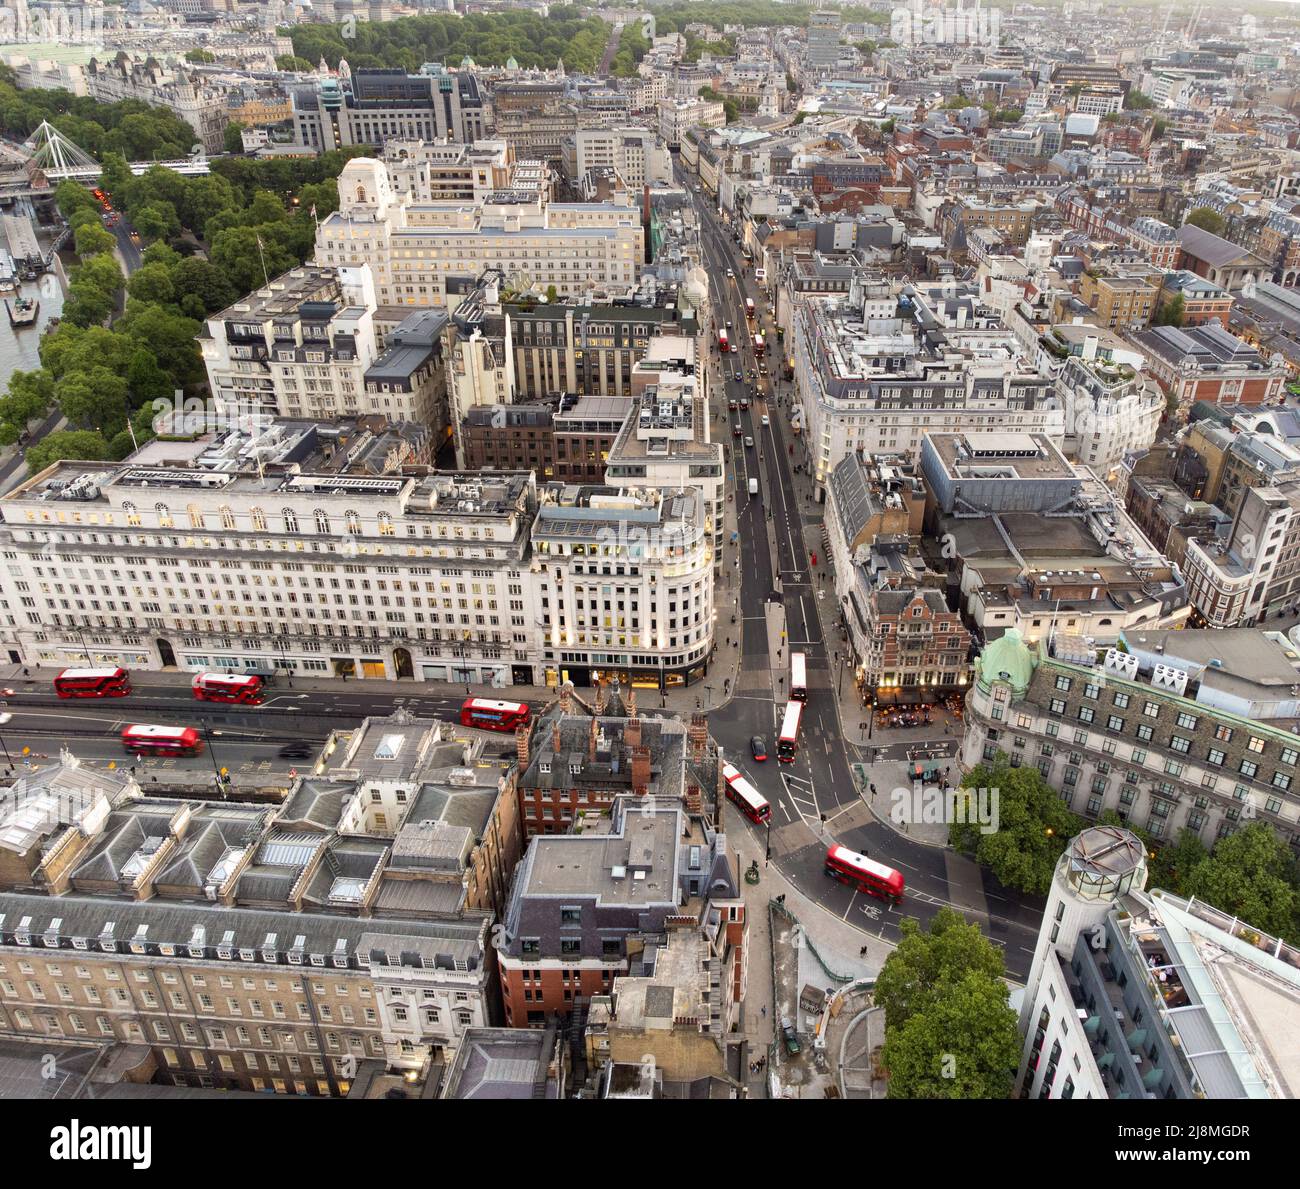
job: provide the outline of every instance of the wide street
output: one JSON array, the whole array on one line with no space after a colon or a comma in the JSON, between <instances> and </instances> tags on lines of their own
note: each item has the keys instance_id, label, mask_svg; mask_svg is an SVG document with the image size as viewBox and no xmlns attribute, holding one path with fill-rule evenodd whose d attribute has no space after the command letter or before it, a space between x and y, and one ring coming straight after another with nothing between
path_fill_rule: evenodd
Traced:
<instances>
[{"instance_id":1,"label":"wide street","mask_svg":"<svg viewBox=\"0 0 1300 1189\"><path fill-rule=\"evenodd\" d=\"M22 770L29 759L34 764L57 761L61 745L90 766L131 765L165 783L168 772L211 773L215 765L229 769L237 783L255 784L261 778L287 776L291 770L306 771L312 760L279 758L278 752L287 742L307 742L316 752L333 730L352 728L367 716L385 716L401 705L415 715L455 722L465 695L458 687L409 685L396 694L390 685L369 690L360 682L337 683L338 689L291 690L283 681L268 688L262 705L250 707L196 701L187 683L144 672L133 674L133 693L127 698L61 700L52 690L47 676L26 681L20 676L4 677L13 693L0 697L0 710L8 716L0 727L0 763ZM201 728L210 740L203 754L187 757L130 757L119 740L123 728L136 722ZM486 739L486 755L515 754L513 737L471 733ZM424 688L437 692L426 694L415 692Z\"/></svg>"},{"instance_id":2,"label":"wide street","mask_svg":"<svg viewBox=\"0 0 1300 1189\"><path fill-rule=\"evenodd\" d=\"M912 841L875 819L854 778L839 719L833 657L837 644L825 638L822 619L838 634L836 608L821 601L810 571L809 541L819 550L821 515L807 519L800 511L792 474L788 400L757 399L747 412L727 412L726 400L752 394L744 377L757 368L743 301L752 296L760 321L767 317L768 298L744 271L741 255L707 194L696 190L714 316L719 326L731 323L730 337L740 350L721 359L726 391L715 391L716 428L732 445L731 481L737 506L743 568L740 604L743 662L733 698L709 714L710 733L771 803L770 859L805 894L862 931L893 941L903 914L928 921L943 904L955 907L1004 949L1009 976L1022 979L1027 974L1042 912L1041 901L1004 888L975 863L948 850ZM823 869L825 850L835 840L903 872L908 888L904 904L897 910L825 877ZM808 690L799 749L793 764L778 764L775 759L776 723L784 704L790 650L806 653ZM791 386L779 384L780 356L774 325L767 319L770 380L787 397ZM785 639L769 632L768 601L784 607ZM763 736L772 756L765 764L752 761L748 741L755 734ZM731 434L730 424L738 418L756 444L750 449ZM844 712L855 721L863 715L852 695ZM760 477L760 498L750 500L747 480ZM709 326L710 355L716 355L717 332Z\"/></svg>"}]
</instances>

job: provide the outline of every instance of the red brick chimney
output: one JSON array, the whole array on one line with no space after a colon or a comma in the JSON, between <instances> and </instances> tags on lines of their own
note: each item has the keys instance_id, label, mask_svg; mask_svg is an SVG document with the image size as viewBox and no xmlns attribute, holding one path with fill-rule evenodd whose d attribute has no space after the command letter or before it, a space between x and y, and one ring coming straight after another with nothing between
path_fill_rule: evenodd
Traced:
<instances>
[{"instance_id":1,"label":"red brick chimney","mask_svg":"<svg viewBox=\"0 0 1300 1189\"><path fill-rule=\"evenodd\" d=\"M589 762L594 762L596 758L598 734L598 723L596 717L590 719L589 731L588 752Z\"/></svg>"},{"instance_id":2,"label":"red brick chimney","mask_svg":"<svg viewBox=\"0 0 1300 1189\"><path fill-rule=\"evenodd\" d=\"M702 791L698 784L692 782L687 785L685 793L685 802L688 813L697 816L703 812Z\"/></svg>"},{"instance_id":3,"label":"red brick chimney","mask_svg":"<svg viewBox=\"0 0 1300 1189\"><path fill-rule=\"evenodd\" d=\"M527 768L529 761L529 753L530 731L529 727L525 725L519 725L515 731L517 756L519 768L523 770Z\"/></svg>"},{"instance_id":4,"label":"red brick chimney","mask_svg":"<svg viewBox=\"0 0 1300 1189\"><path fill-rule=\"evenodd\" d=\"M630 687L626 702L628 718L633 719L638 717L635 687Z\"/></svg>"},{"instance_id":5,"label":"red brick chimney","mask_svg":"<svg viewBox=\"0 0 1300 1189\"><path fill-rule=\"evenodd\" d=\"M560 706L562 713L566 715L571 713L572 707L572 698L573 686L571 682L566 680L560 685L559 700Z\"/></svg>"},{"instance_id":6,"label":"red brick chimney","mask_svg":"<svg viewBox=\"0 0 1300 1189\"><path fill-rule=\"evenodd\" d=\"M639 718L631 717L626 721L623 736L625 744L632 748L640 747L642 739L642 730Z\"/></svg>"},{"instance_id":7,"label":"red brick chimney","mask_svg":"<svg viewBox=\"0 0 1300 1189\"><path fill-rule=\"evenodd\" d=\"M561 726L559 718L553 723L552 742L552 746L553 752L558 756L562 750Z\"/></svg>"},{"instance_id":8,"label":"red brick chimney","mask_svg":"<svg viewBox=\"0 0 1300 1189\"><path fill-rule=\"evenodd\" d=\"M694 762L699 763L703 761L708 736L706 716L701 712L696 710L692 714L688 731L691 752Z\"/></svg>"},{"instance_id":9,"label":"red brick chimney","mask_svg":"<svg viewBox=\"0 0 1300 1189\"><path fill-rule=\"evenodd\" d=\"M603 714L605 710L606 700L606 683L602 680L597 682L595 698L595 711L597 715Z\"/></svg>"},{"instance_id":10,"label":"red brick chimney","mask_svg":"<svg viewBox=\"0 0 1300 1189\"><path fill-rule=\"evenodd\" d=\"M633 791L637 796L648 796L651 773L650 751L647 747L638 746L633 750L631 762L631 775Z\"/></svg>"}]
</instances>

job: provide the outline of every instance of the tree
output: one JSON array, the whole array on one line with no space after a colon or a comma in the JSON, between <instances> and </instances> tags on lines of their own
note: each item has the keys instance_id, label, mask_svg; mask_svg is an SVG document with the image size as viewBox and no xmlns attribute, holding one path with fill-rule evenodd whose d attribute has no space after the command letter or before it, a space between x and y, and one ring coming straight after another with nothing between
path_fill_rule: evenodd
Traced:
<instances>
[{"instance_id":1,"label":"tree","mask_svg":"<svg viewBox=\"0 0 1300 1189\"><path fill-rule=\"evenodd\" d=\"M240 122L231 122L226 125L223 134L223 148L226 153L240 153L244 152L242 134L246 126Z\"/></svg>"},{"instance_id":2,"label":"tree","mask_svg":"<svg viewBox=\"0 0 1300 1189\"><path fill-rule=\"evenodd\" d=\"M1143 92L1132 88L1126 95L1123 104L1124 108L1130 110L1144 110L1153 108L1157 105L1150 97Z\"/></svg>"},{"instance_id":3,"label":"tree","mask_svg":"<svg viewBox=\"0 0 1300 1189\"><path fill-rule=\"evenodd\" d=\"M991 833L981 833L973 814L967 814L968 822L954 821L950 827L951 845L971 852L980 864L990 867L997 879L1008 887L1044 896L1049 887L1056 862L1069 840L1082 826L1082 820L1069 811L1057 790L1053 790L1036 767L1012 767L1003 754L994 763L977 765L962 781L962 790L985 789L998 800L999 828Z\"/></svg>"},{"instance_id":4,"label":"tree","mask_svg":"<svg viewBox=\"0 0 1300 1189\"><path fill-rule=\"evenodd\" d=\"M1176 294L1171 300L1162 304L1153 321L1155 325L1182 327L1185 317L1185 302L1182 292Z\"/></svg>"},{"instance_id":5,"label":"tree","mask_svg":"<svg viewBox=\"0 0 1300 1189\"><path fill-rule=\"evenodd\" d=\"M55 384L53 375L43 367L28 371L15 371L10 375L7 393L0 401L0 420L24 428L29 421L45 415L55 397Z\"/></svg>"},{"instance_id":6,"label":"tree","mask_svg":"<svg viewBox=\"0 0 1300 1189\"><path fill-rule=\"evenodd\" d=\"M109 252L89 257L73 271L72 280L92 284L106 293L115 294L124 287L125 277L115 256Z\"/></svg>"},{"instance_id":7,"label":"tree","mask_svg":"<svg viewBox=\"0 0 1300 1189\"><path fill-rule=\"evenodd\" d=\"M208 260L193 258L179 261L170 273L175 299L179 302L188 296L195 296L199 301L203 314L216 312L234 303L240 295L229 283L221 270Z\"/></svg>"},{"instance_id":8,"label":"tree","mask_svg":"<svg viewBox=\"0 0 1300 1189\"><path fill-rule=\"evenodd\" d=\"M128 293L131 298L144 302L167 304L174 300L174 291L170 271L164 264L149 264L142 267L133 274L128 285Z\"/></svg>"},{"instance_id":9,"label":"tree","mask_svg":"<svg viewBox=\"0 0 1300 1189\"><path fill-rule=\"evenodd\" d=\"M1188 225L1197 227L1215 235L1222 236L1227 223L1221 214L1208 207L1198 207L1189 214L1185 222Z\"/></svg>"},{"instance_id":10,"label":"tree","mask_svg":"<svg viewBox=\"0 0 1300 1189\"><path fill-rule=\"evenodd\" d=\"M1009 1094L1020 1047L1016 1016L1009 1005L1002 953L954 910L941 907L924 932L914 917L900 921L900 943L884 964L876 983L875 1002L885 1009L886 1041L882 1059L889 1073L890 1098L948 1098L1003 1097Z\"/></svg>"},{"instance_id":11,"label":"tree","mask_svg":"<svg viewBox=\"0 0 1300 1189\"><path fill-rule=\"evenodd\" d=\"M77 372L64 377L57 385L57 398L61 410L70 423L111 434L117 432L125 423L127 411L127 380L103 368L97 368L87 373Z\"/></svg>"},{"instance_id":12,"label":"tree","mask_svg":"<svg viewBox=\"0 0 1300 1189\"><path fill-rule=\"evenodd\" d=\"M116 305L115 297L92 283L75 280L69 284L68 297L61 312L63 320L76 326L88 327L102 324L113 311Z\"/></svg>"},{"instance_id":13,"label":"tree","mask_svg":"<svg viewBox=\"0 0 1300 1189\"><path fill-rule=\"evenodd\" d=\"M277 244L263 239L260 252L258 244L258 231L252 228L233 228L220 232L212 242L210 257L213 264L219 268L229 284L242 294L263 287L266 277L274 277L301 262L285 251ZM263 270L262 256L265 258L265 277Z\"/></svg>"},{"instance_id":14,"label":"tree","mask_svg":"<svg viewBox=\"0 0 1300 1189\"><path fill-rule=\"evenodd\" d=\"M1255 821L1235 833L1220 839L1211 854L1193 867L1184 881L1185 894L1204 900L1226 913L1239 917L1244 923L1293 943L1300 939L1300 890L1297 886L1296 862L1286 845L1267 823Z\"/></svg>"},{"instance_id":15,"label":"tree","mask_svg":"<svg viewBox=\"0 0 1300 1189\"><path fill-rule=\"evenodd\" d=\"M216 62L216 55L210 51L200 48L194 48L185 53L185 61L196 64L210 64Z\"/></svg>"},{"instance_id":16,"label":"tree","mask_svg":"<svg viewBox=\"0 0 1300 1189\"><path fill-rule=\"evenodd\" d=\"M79 257L85 259L98 253L111 252L116 245L116 238L96 222L93 224L87 223L77 229L74 235L74 250Z\"/></svg>"},{"instance_id":17,"label":"tree","mask_svg":"<svg viewBox=\"0 0 1300 1189\"><path fill-rule=\"evenodd\" d=\"M278 70L287 72L306 73L312 72L315 68L313 64L305 59L292 54L284 54L276 57L275 62Z\"/></svg>"},{"instance_id":18,"label":"tree","mask_svg":"<svg viewBox=\"0 0 1300 1189\"><path fill-rule=\"evenodd\" d=\"M1016 1014L1008 1005L1006 984L985 976L972 974L953 987L926 1012L914 1016L901 1028L888 1027L881 1059L889 1074L888 1097L892 1099L1006 1099L1011 1092L1021 1047Z\"/></svg>"},{"instance_id":19,"label":"tree","mask_svg":"<svg viewBox=\"0 0 1300 1189\"><path fill-rule=\"evenodd\" d=\"M877 979L874 998L876 1005L885 1008L887 1020L891 1027L904 1025L913 1015L925 1012L954 985L973 973L1000 980L1006 969L1000 951L981 935L978 927L965 921L955 910L945 907L938 911L924 932L915 918L905 917L900 923L901 941L887 959Z\"/></svg>"},{"instance_id":20,"label":"tree","mask_svg":"<svg viewBox=\"0 0 1300 1189\"><path fill-rule=\"evenodd\" d=\"M1184 895L1184 886L1187 878L1194 869L1208 857L1208 852L1197 834L1190 830L1182 829L1173 844L1159 848L1150 868L1148 886L1163 888L1180 895Z\"/></svg>"},{"instance_id":21,"label":"tree","mask_svg":"<svg viewBox=\"0 0 1300 1189\"><path fill-rule=\"evenodd\" d=\"M201 235L208 220L221 211L238 209L242 201L241 196L227 179L218 175L208 175L188 179L178 211L182 224L196 235Z\"/></svg>"},{"instance_id":22,"label":"tree","mask_svg":"<svg viewBox=\"0 0 1300 1189\"><path fill-rule=\"evenodd\" d=\"M53 433L27 448L26 457L30 475L38 474L57 461L68 459L79 460L103 460L109 457L108 445L103 435L92 430L72 430Z\"/></svg>"},{"instance_id":23,"label":"tree","mask_svg":"<svg viewBox=\"0 0 1300 1189\"><path fill-rule=\"evenodd\" d=\"M181 226L179 217L174 206L167 202L158 201L148 203L136 210L132 211L131 217L135 227L144 238L154 240L174 238L180 234Z\"/></svg>"}]
</instances>

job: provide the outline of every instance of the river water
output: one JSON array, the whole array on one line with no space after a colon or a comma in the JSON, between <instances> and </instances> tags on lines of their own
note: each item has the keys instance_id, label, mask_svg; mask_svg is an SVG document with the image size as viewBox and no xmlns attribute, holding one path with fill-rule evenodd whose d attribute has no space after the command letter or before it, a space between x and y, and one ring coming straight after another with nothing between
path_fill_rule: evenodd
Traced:
<instances>
[{"instance_id":1,"label":"river water","mask_svg":"<svg viewBox=\"0 0 1300 1189\"><path fill-rule=\"evenodd\" d=\"M7 390L9 378L15 370L30 370L40 366L39 355L39 341L50 320L61 313L64 297L59 278L53 273L47 273L37 281L21 282L19 292L28 299L40 301L40 308L36 323L14 328L5 312L0 312L0 396ZM0 296L13 300L14 293Z\"/></svg>"}]
</instances>

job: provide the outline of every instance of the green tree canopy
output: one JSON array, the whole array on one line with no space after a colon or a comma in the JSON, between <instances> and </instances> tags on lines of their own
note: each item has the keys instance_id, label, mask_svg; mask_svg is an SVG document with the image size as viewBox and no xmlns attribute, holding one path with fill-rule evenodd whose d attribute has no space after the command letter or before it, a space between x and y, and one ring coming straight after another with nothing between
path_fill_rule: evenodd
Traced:
<instances>
[{"instance_id":1,"label":"green tree canopy","mask_svg":"<svg viewBox=\"0 0 1300 1189\"><path fill-rule=\"evenodd\" d=\"M1259 929L1293 943L1300 941L1300 892L1297 888L1296 861L1290 850L1267 823L1254 820L1242 829L1219 840L1210 856L1197 863L1188 873L1183 884L1185 894L1199 898Z\"/></svg>"},{"instance_id":2,"label":"green tree canopy","mask_svg":"<svg viewBox=\"0 0 1300 1189\"><path fill-rule=\"evenodd\" d=\"M1002 753L995 762L977 765L962 781L962 790L986 789L998 798L999 828L991 833L981 833L976 822L950 824L950 842L956 848L969 851L1006 886L1044 896L1048 890L1055 865L1068 842L1084 825L1081 819L1069 811L1059 793L1050 786L1036 767L1013 767Z\"/></svg>"},{"instance_id":3,"label":"green tree canopy","mask_svg":"<svg viewBox=\"0 0 1300 1189\"><path fill-rule=\"evenodd\" d=\"M1226 226L1226 222L1222 215L1208 207L1200 207L1193 210L1186 219L1186 224L1200 228L1212 234L1222 236Z\"/></svg>"},{"instance_id":4,"label":"green tree canopy","mask_svg":"<svg viewBox=\"0 0 1300 1189\"><path fill-rule=\"evenodd\" d=\"M103 460L109 457L108 444L102 435L92 430L72 430L53 433L27 448L26 459L30 474L38 474L57 460Z\"/></svg>"},{"instance_id":5,"label":"green tree canopy","mask_svg":"<svg viewBox=\"0 0 1300 1189\"><path fill-rule=\"evenodd\" d=\"M923 931L914 917L901 920L899 945L886 961L876 983L875 1002L885 1009L886 1041L881 1058L889 1073L890 1098L1003 1098L1009 1094L1020 1050L1016 1016L1010 1007L1002 954L954 909L943 907Z\"/></svg>"}]
</instances>

